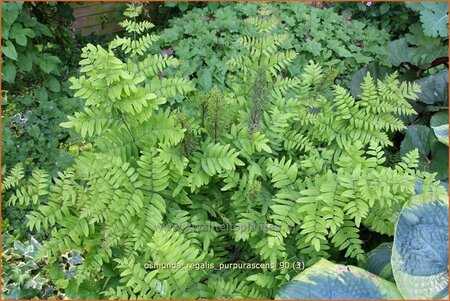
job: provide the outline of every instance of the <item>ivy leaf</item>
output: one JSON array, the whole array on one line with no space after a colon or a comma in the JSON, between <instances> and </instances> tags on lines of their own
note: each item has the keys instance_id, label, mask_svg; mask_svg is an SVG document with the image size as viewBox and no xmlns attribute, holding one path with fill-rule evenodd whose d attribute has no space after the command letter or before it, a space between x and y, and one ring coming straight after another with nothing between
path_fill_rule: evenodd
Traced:
<instances>
[{"instance_id":1,"label":"ivy leaf","mask_svg":"<svg viewBox=\"0 0 450 301\"><path fill-rule=\"evenodd\" d=\"M2 71L2 80L3 80L11 84L15 82L14 81L16 76L16 67L10 62L8 62L3 66Z\"/></svg>"},{"instance_id":2,"label":"ivy leaf","mask_svg":"<svg viewBox=\"0 0 450 301\"><path fill-rule=\"evenodd\" d=\"M5 56L13 60L17 60L17 53L15 47L11 41L9 40L7 40L5 44L5 45L2 46L2 51Z\"/></svg>"}]
</instances>

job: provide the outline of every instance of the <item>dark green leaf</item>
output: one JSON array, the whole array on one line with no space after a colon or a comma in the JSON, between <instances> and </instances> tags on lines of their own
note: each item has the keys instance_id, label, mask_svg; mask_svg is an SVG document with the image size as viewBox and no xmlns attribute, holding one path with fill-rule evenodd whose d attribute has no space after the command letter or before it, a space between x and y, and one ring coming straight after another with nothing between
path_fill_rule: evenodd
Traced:
<instances>
[{"instance_id":1,"label":"dark green leaf","mask_svg":"<svg viewBox=\"0 0 450 301\"><path fill-rule=\"evenodd\" d=\"M23 3L17 2L6 2L8 3L3 2L2 5L2 21L7 23L12 24L15 22L19 15Z\"/></svg>"},{"instance_id":2,"label":"dark green leaf","mask_svg":"<svg viewBox=\"0 0 450 301\"><path fill-rule=\"evenodd\" d=\"M48 100L48 93L46 89L42 87L35 90L35 94L36 98L41 102L44 102Z\"/></svg>"},{"instance_id":3,"label":"dark green leaf","mask_svg":"<svg viewBox=\"0 0 450 301\"><path fill-rule=\"evenodd\" d=\"M448 178L448 146L445 145L438 141L437 141L432 145L431 154L431 161L428 172L437 172L437 174L436 179L441 180Z\"/></svg>"},{"instance_id":4,"label":"dark green leaf","mask_svg":"<svg viewBox=\"0 0 450 301\"><path fill-rule=\"evenodd\" d=\"M27 38L23 31L23 28L21 24L20 23L16 23L11 27L10 34L10 39L14 39L17 43L18 44L22 46L26 46L27 42Z\"/></svg>"},{"instance_id":5,"label":"dark green leaf","mask_svg":"<svg viewBox=\"0 0 450 301\"><path fill-rule=\"evenodd\" d=\"M9 39L3 46L2 44L2 51L4 55L13 60L17 60L17 53L15 47Z\"/></svg>"},{"instance_id":6,"label":"dark green leaf","mask_svg":"<svg viewBox=\"0 0 450 301\"><path fill-rule=\"evenodd\" d=\"M8 62L3 66L2 71L2 80L12 84L14 82L16 75L16 67L10 62Z\"/></svg>"},{"instance_id":7,"label":"dark green leaf","mask_svg":"<svg viewBox=\"0 0 450 301\"><path fill-rule=\"evenodd\" d=\"M410 52L411 51L408 45L408 42L406 38L402 38L402 39L395 40L389 43L388 48L390 53L391 61L393 65L398 66L402 63L408 62L409 63L413 63Z\"/></svg>"},{"instance_id":8,"label":"dark green leaf","mask_svg":"<svg viewBox=\"0 0 450 301\"><path fill-rule=\"evenodd\" d=\"M418 94L419 100L423 102L428 104L447 103L448 95L448 69L441 72L418 80L415 82L421 86L422 92Z\"/></svg>"},{"instance_id":9,"label":"dark green leaf","mask_svg":"<svg viewBox=\"0 0 450 301\"><path fill-rule=\"evenodd\" d=\"M444 124L448 124L448 110L443 110L436 113L431 117L430 124L431 127L436 127Z\"/></svg>"},{"instance_id":10,"label":"dark green leaf","mask_svg":"<svg viewBox=\"0 0 450 301\"><path fill-rule=\"evenodd\" d=\"M20 53L17 61L17 65L22 71L29 72L32 70L33 62L32 58L30 55Z\"/></svg>"},{"instance_id":11,"label":"dark green leaf","mask_svg":"<svg viewBox=\"0 0 450 301\"><path fill-rule=\"evenodd\" d=\"M52 76L53 77L49 77L44 83L44 84L50 91L55 92L59 92L61 88L59 81L54 77Z\"/></svg>"},{"instance_id":12,"label":"dark green leaf","mask_svg":"<svg viewBox=\"0 0 450 301\"><path fill-rule=\"evenodd\" d=\"M412 125L407 128L404 140L402 141L400 149L400 153L402 157L412 150L417 148L421 157L424 161L425 156L426 158L430 152L430 146L432 142L433 136L432 132L430 128L424 125Z\"/></svg>"},{"instance_id":13,"label":"dark green leaf","mask_svg":"<svg viewBox=\"0 0 450 301\"><path fill-rule=\"evenodd\" d=\"M198 80L199 85L201 86L204 91L208 91L211 89L212 85L212 72L211 68L207 68L209 69L205 69Z\"/></svg>"},{"instance_id":14,"label":"dark green leaf","mask_svg":"<svg viewBox=\"0 0 450 301\"><path fill-rule=\"evenodd\" d=\"M382 15L389 11L390 7L388 3L383 3L380 7L380 12Z\"/></svg>"},{"instance_id":15,"label":"dark green leaf","mask_svg":"<svg viewBox=\"0 0 450 301\"><path fill-rule=\"evenodd\" d=\"M392 69L384 66L380 66L378 63L374 62L365 66L354 73L351 80L351 85L350 90L352 95L355 97L359 96L362 92L361 87L360 87L364 80L364 78L367 74L368 71L372 77L375 81L378 79L383 80L387 73L391 73Z\"/></svg>"},{"instance_id":16,"label":"dark green leaf","mask_svg":"<svg viewBox=\"0 0 450 301\"><path fill-rule=\"evenodd\" d=\"M32 125L27 131L29 135L35 138L38 138L41 132L38 126L36 125Z\"/></svg>"},{"instance_id":17,"label":"dark green leaf","mask_svg":"<svg viewBox=\"0 0 450 301\"><path fill-rule=\"evenodd\" d=\"M187 10L189 6L189 2L178 2L178 6L181 11L183 12Z\"/></svg>"}]
</instances>

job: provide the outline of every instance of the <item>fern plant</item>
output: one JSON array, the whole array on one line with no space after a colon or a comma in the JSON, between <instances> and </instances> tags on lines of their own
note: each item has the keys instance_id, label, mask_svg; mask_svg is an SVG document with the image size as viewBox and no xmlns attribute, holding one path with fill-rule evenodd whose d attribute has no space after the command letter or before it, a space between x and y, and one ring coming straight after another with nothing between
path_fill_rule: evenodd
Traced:
<instances>
[{"instance_id":1,"label":"fern plant","mask_svg":"<svg viewBox=\"0 0 450 301\"><path fill-rule=\"evenodd\" d=\"M273 16L267 6L262 6L257 17L247 19L247 33L238 40L243 50L228 63L233 73L231 89L220 87L207 94L193 93L175 108L171 107L173 98L194 90L188 80L163 76L159 72L180 64L174 57L148 54L149 47L158 37L147 33L152 24L136 21L142 7L134 3L124 11L129 20L123 23L129 35L111 42L108 49L92 45L84 48L79 77L71 80L76 96L85 99L85 110L70 117L62 126L71 127L94 146L79 153L73 166L51 180L44 172L36 171L27 185L17 191L9 202L39 203L39 208L28 216L30 229L48 229L50 236L41 255L56 260L60 254L69 250L80 252L84 259L70 285L72 293L85 282L95 283L99 298L126 299L271 298L279 287L297 273L285 263L304 262L309 266L321 257L363 261L365 252L360 234L361 227L367 227L373 231L392 235L395 221L401 207L414 193L414 182L417 176L432 183L433 175L415 172L418 155L416 151L410 152L395 166L385 166L383 148L391 143L388 135L405 127L398 117L415 112L406 100L417 98L418 86L399 82L395 74L383 81L374 82L368 75L365 79L360 100L356 100L342 87L332 84L337 72L310 62L300 78L279 77L279 72L288 67L297 54L279 49L287 35L278 30L280 20ZM20 169L4 180L12 188L22 176Z\"/></svg>"}]
</instances>

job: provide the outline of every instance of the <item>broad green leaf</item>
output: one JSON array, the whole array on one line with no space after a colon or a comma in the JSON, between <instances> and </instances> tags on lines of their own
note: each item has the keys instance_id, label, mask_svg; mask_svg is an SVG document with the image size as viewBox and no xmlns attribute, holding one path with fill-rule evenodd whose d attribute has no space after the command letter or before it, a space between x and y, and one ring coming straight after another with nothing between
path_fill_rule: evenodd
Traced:
<instances>
[{"instance_id":1,"label":"broad green leaf","mask_svg":"<svg viewBox=\"0 0 450 301\"><path fill-rule=\"evenodd\" d=\"M27 42L27 38L25 34L24 35L24 30L21 24L20 23L16 23L11 27L10 34L10 39L15 39L15 40L17 44L22 46L26 46Z\"/></svg>"},{"instance_id":2,"label":"broad green leaf","mask_svg":"<svg viewBox=\"0 0 450 301\"><path fill-rule=\"evenodd\" d=\"M2 69L2 80L12 84L14 82L16 75L16 67L10 62L6 62L8 63L5 63Z\"/></svg>"},{"instance_id":3,"label":"broad green leaf","mask_svg":"<svg viewBox=\"0 0 450 301\"><path fill-rule=\"evenodd\" d=\"M335 264L327 260L322 258L315 264L302 272L286 285L281 288L277 293L275 299L302 300L306 300L313 299L317 300L356 299L401 299L401 296L394 283L390 282L379 277L358 267Z\"/></svg>"},{"instance_id":4,"label":"broad green leaf","mask_svg":"<svg viewBox=\"0 0 450 301\"><path fill-rule=\"evenodd\" d=\"M416 196L404 206L397 222L396 227L392 257L392 267L394 276L398 287L404 298L409 300L418 299L440 299L445 298L448 294L448 198L444 195L440 197L433 197L428 194L420 194Z\"/></svg>"},{"instance_id":5,"label":"broad green leaf","mask_svg":"<svg viewBox=\"0 0 450 301\"><path fill-rule=\"evenodd\" d=\"M17 53L15 47L11 41L9 40L7 40L3 46L2 44L2 51L5 56L13 60L17 60Z\"/></svg>"},{"instance_id":6,"label":"broad green leaf","mask_svg":"<svg viewBox=\"0 0 450 301\"><path fill-rule=\"evenodd\" d=\"M50 76L44 83L44 84L50 91L55 92L59 92L61 88L59 81L55 78L56 77Z\"/></svg>"},{"instance_id":7,"label":"broad green leaf","mask_svg":"<svg viewBox=\"0 0 450 301\"><path fill-rule=\"evenodd\" d=\"M443 110L436 113L431 117L430 124L431 127L436 127L441 125L448 124L448 110Z\"/></svg>"},{"instance_id":8,"label":"broad green leaf","mask_svg":"<svg viewBox=\"0 0 450 301\"><path fill-rule=\"evenodd\" d=\"M423 27L425 34L433 37L437 37L439 36L444 38L448 36L448 3L440 2L436 2L432 3L424 3L422 4L424 8L420 11L421 17L420 17Z\"/></svg>"},{"instance_id":9,"label":"broad green leaf","mask_svg":"<svg viewBox=\"0 0 450 301\"><path fill-rule=\"evenodd\" d=\"M18 57L17 64L17 65L22 71L29 72L32 70L33 62L32 57L28 54L24 54L20 53Z\"/></svg>"},{"instance_id":10,"label":"broad green leaf","mask_svg":"<svg viewBox=\"0 0 450 301\"><path fill-rule=\"evenodd\" d=\"M445 110L438 112L432 116L430 121L430 125L439 141L443 143L448 146L448 128L449 124L448 119L448 110Z\"/></svg>"},{"instance_id":11,"label":"broad green leaf","mask_svg":"<svg viewBox=\"0 0 450 301\"><path fill-rule=\"evenodd\" d=\"M201 86L204 91L210 91L212 86L212 72L211 68L208 68L203 71L199 79L198 80L199 85Z\"/></svg>"},{"instance_id":12,"label":"broad green leaf","mask_svg":"<svg viewBox=\"0 0 450 301\"><path fill-rule=\"evenodd\" d=\"M367 254L367 259L364 265L364 269L381 277L389 281L394 281L391 264L391 259L392 249L393 243L384 242L374 249Z\"/></svg>"},{"instance_id":13,"label":"broad green leaf","mask_svg":"<svg viewBox=\"0 0 450 301\"><path fill-rule=\"evenodd\" d=\"M448 70L445 70L438 73L415 81L421 88L422 92L417 94L419 98L419 100L427 104L447 103L448 99Z\"/></svg>"},{"instance_id":14,"label":"broad green leaf","mask_svg":"<svg viewBox=\"0 0 450 301\"><path fill-rule=\"evenodd\" d=\"M405 156L407 153L416 148L418 149L419 153L422 158L427 157L431 149L430 146L432 142L433 136L431 130L427 126L423 125L412 125L407 128L406 132L405 137L401 144L400 151L401 156Z\"/></svg>"},{"instance_id":15,"label":"broad green leaf","mask_svg":"<svg viewBox=\"0 0 450 301\"><path fill-rule=\"evenodd\" d=\"M431 148L431 162L429 165L429 169L428 171L432 173L437 172L436 179L441 180L448 178L448 147L438 141L434 140L434 142Z\"/></svg>"},{"instance_id":16,"label":"broad green leaf","mask_svg":"<svg viewBox=\"0 0 450 301\"><path fill-rule=\"evenodd\" d=\"M409 63L413 63L413 60L411 56L411 49L408 45L408 42L406 38L400 38L402 39L395 40L389 43L388 47L391 59L392 64L396 66L398 66L402 63L408 62Z\"/></svg>"},{"instance_id":17,"label":"broad green leaf","mask_svg":"<svg viewBox=\"0 0 450 301\"><path fill-rule=\"evenodd\" d=\"M449 125L447 124L446 124L438 126L432 128L435 134L439 141L448 146L449 146L449 140L448 135Z\"/></svg>"},{"instance_id":18,"label":"broad green leaf","mask_svg":"<svg viewBox=\"0 0 450 301\"><path fill-rule=\"evenodd\" d=\"M10 24L14 23L18 17L23 3L17 2L2 2L2 22L6 22Z\"/></svg>"},{"instance_id":19,"label":"broad green leaf","mask_svg":"<svg viewBox=\"0 0 450 301\"><path fill-rule=\"evenodd\" d=\"M36 98L41 102L44 102L48 100L48 94L47 90L43 87L42 87L35 90L34 90Z\"/></svg>"},{"instance_id":20,"label":"broad green leaf","mask_svg":"<svg viewBox=\"0 0 450 301\"><path fill-rule=\"evenodd\" d=\"M369 73L374 80L383 80L387 74L392 72L392 69L384 66L382 66L375 62L374 62L365 66L357 71L352 75L350 89L351 93L354 97L358 97L362 92L361 85L364 81L364 77Z\"/></svg>"}]
</instances>

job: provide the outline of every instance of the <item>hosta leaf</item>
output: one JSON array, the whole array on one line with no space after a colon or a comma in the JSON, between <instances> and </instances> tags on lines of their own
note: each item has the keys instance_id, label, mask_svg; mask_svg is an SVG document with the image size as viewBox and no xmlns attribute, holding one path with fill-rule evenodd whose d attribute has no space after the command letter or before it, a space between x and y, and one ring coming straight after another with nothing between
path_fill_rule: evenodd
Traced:
<instances>
[{"instance_id":1,"label":"hosta leaf","mask_svg":"<svg viewBox=\"0 0 450 301\"><path fill-rule=\"evenodd\" d=\"M389 281L394 281L392 270L391 261L392 248L393 244L385 242L379 245L378 247L367 253L367 260L364 266L364 269L377 275Z\"/></svg>"},{"instance_id":2,"label":"hosta leaf","mask_svg":"<svg viewBox=\"0 0 450 301\"><path fill-rule=\"evenodd\" d=\"M448 124L449 126L448 119L448 110L443 110L438 112L432 116L430 121L430 125L439 141L443 143L448 146Z\"/></svg>"},{"instance_id":3,"label":"hosta leaf","mask_svg":"<svg viewBox=\"0 0 450 301\"><path fill-rule=\"evenodd\" d=\"M450 125L446 124L444 125L433 127L432 128L435 134L439 141L448 146L449 146L449 142L448 133L449 126Z\"/></svg>"},{"instance_id":4,"label":"hosta leaf","mask_svg":"<svg viewBox=\"0 0 450 301\"><path fill-rule=\"evenodd\" d=\"M448 70L443 71L415 81L421 88L422 92L417 94L420 101L429 104L447 103L448 95Z\"/></svg>"},{"instance_id":5,"label":"hosta leaf","mask_svg":"<svg viewBox=\"0 0 450 301\"><path fill-rule=\"evenodd\" d=\"M394 283L390 282L379 277L358 267L335 264L327 260L322 258L315 264L299 274L290 282L279 290L275 299L287 299L291 300L298 299L348 299L401 299L401 296Z\"/></svg>"},{"instance_id":6,"label":"hosta leaf","mask_svg":"<svg viewBox=\"0 0 450 301\"><path fill-rule=\"evenodd\" d=\"M419 194L404 206L397 223L396 227L392 257L392 267L394 276L398 287L404 298L409 299L427 299L444 298L448 293L448 200L446 196L430 198L429 194Z\"/></svg>"}]
</instances>

